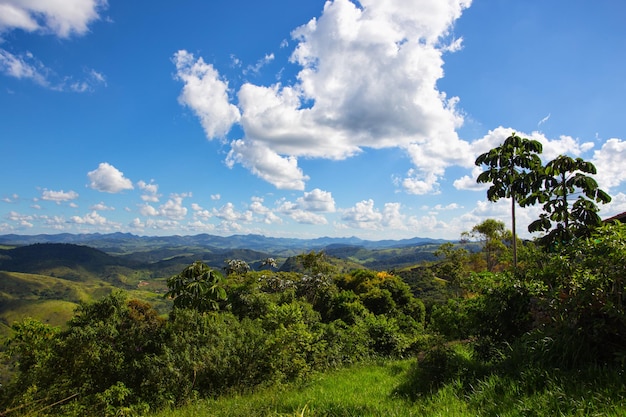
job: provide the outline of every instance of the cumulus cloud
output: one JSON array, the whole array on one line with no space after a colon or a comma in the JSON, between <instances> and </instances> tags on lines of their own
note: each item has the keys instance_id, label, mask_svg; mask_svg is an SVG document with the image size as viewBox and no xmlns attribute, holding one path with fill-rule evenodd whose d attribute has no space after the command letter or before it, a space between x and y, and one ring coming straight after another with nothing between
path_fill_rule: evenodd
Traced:
<instances>
[{"instance_id":1,"label":"cumulus cloud","mask_svg":"<svg viewBox=\"0 0 626 417\"><path fill-rule=\"evenodd\" d=\"M2 200L3 201L7 203L14 203L18 201L19 199L19 195L15 193L14 192L11 196L7 197L3 197Z\"/></svg>"},{"instance_id":2,"label":"cumulus cloud","mask_svg":"<svg viewBox=\"0 0 626 417\"><path fill-rule=\"evenodd\" d=\"M251 211L255 214L260 215L263 223L267 224L271 224L282 223L282 219L275 214L271 209L263 205L263 198L257 197L253 197L252 202L249 207Z\"/></svg>"},{"instance_id":3,"label":"cumulus cloud","mask_svg":"<svg viewBox=\"0 0 626 417\"><path fill-rule=\"evenodd\" d=\"M596 179L601 188L605 189L605 191L618 186L626 180L626 173L624 169L626 165L626 142L616 138L611 138L604 143L601 149L595 151L591 162L596 166L597 172Z\"/></svg>"},{"instance_id":4,"label":"cumulus cloud","mask_svg":"<svg viewBox=\"0 0 626 417\"><path fill-rule=\"evenodd\" d=\"M104 202L100 202L90 207L91 210L98 211L104 211L115 210L115 208L113 207L107 206Z\"/></svg>"},{"instance_id":5,"label":"cumulus cloud","mask_svg":"<svg viewBox=\"0 0 626 417\"><path fill-rule=\"evenodd\" d=\"M18 227L23 228L33 228L33 223L34 217L31 215L25 215L14 211L10 211L6 217L9 220L15 223L17 223Z\"/></svg>"},{"instance_id":6,"label":"cumulus cloud","mask_svg":"<svg viewBox=\"0 0 626 417\"><path fill-rule=\"evenodd\" d=\"M622 192L612 195L612 199L610 203L604 204L599 205L600 213L601 217L605 219L613 216L618 214L626 212L626 195Z\"/></svg>"},{"instance_id":7,"label":"cumulus cloud","mask_svg":"<svg viewBox=\"0 0 626 417\"><path fill-rule=\"evenodd\" d=\"M380 211L374 208L374 201L371 199L359 202L353 207L346 210L341 218L351 227L361 229L372 229L376 230L381 229L381 221L383 220L383 216Z\"/></svg>"},{"instance_id":8,"label":"cumulus cloud","mask_svg":"<svg viewBox=\"0 0 626 417\"><path fill-rule=\"evenodd\" d=\"M30 32L39 31L45 33L51 33L61 38L67 38L73 35L82 35L88 31L89 24L99 18L99 12L107 6L107 0L67 0L61 1L39 0L20 1L8 0L0 0L0 33L18 29Z\"/></svg>"},{"instance_id":9,"label":"cumulus cloud","mask_svg":"<svg viewBox=\"0 0 626 417\"><path fill-rule=\"evenodd\" d=\"M321 225L328 224L328 220L323 214L317 213L303 209L299 204L282 199L278 206L278 211L283 214L289 217L298 223L302 224Z\"/></svg>"},{"instance_id":10,"label":"cumulus cloud","mask_svg":"<svg viewBox=\"0 0 626 417\"><path fill-rule=\"evenodd\" d=\"M467 160L469 145L458 138L456 131L464 119L456 109L458 99L438 90L437 81L443 77L443 54L460 48L461 38L447 43L452 26L471 0L360 1L358 6L350 0L326 1L322 16L294 30L292 36L296 46L290 58L300 69L294 84L263 86L246 83L237 92L238 111L227 102L226 84L213 67L185 51L177 52L175 62L184 57L185 65L176 68L201 68L202 76L180 77L185 83L182 97L194 97L181 101L196 112L209 138L226 133L233 123L240 123L245 135L233 142L227 161L230 166L237 162L264 180L282 189L303 190L308 177L298 166L298 157L341 160L356 155L364 148L398 147L406 150L415 166L404 185L410 193L436 192L438 181L447 166L460 163L469 164ZM207 84L217 88L208 88L200 81L206 79ZM224 123L221 129L213 127L218 123Z\"/></svg>"},{"instance_id":11,"label":"cumulus cloud","mask_svg":"<svg viewBox=\"0 0 626 417\"><path fill-rule=\"evenodd\" d=\"M240 212L236 210L234 204L229 202L223 206L218 209L213 208L213 215L218 218L228 222L237 222L239 221L250 222L253 220L252 215L252 211L248 210L244 212Z\"/></svg>"},{"instance_id":12,"label":"cumulus cloud","mask_svg":"<svg viewBox=\"0 0 626 417\"><path fill-rule=\"evenodd\" d=\"M196 203L192 203L192 207L194 219L199 220L203 220L205 221L212 217L212 215L210 211L203 208L199 205Z\"/></svg>"},{"instance_id":13,"label":"cumulus cloud","mask_svg":"<svg viewBox=\"0 0 626 417\"><path fill-rule=\"evenodd\" d=\"M183 204L183 199L191 196L187 193L183 193L181 194L172 194L168 200L168 201L156 208L148 204L140 205L140 212L143 216L150 217L158 216L167 218L171 221L176 221L184 219L186 217L188 210Z\"/></svg>"},{"instance_id":14,"label":"cumulus cloud","mask_svg":"<svg viewBox=\"0 0 626 417\"><path fill-rule=\"evenodd\" d=\"M140 180L137 185L144 193L141 197L142 200L148 202L154 202L152 203L158 202L161 196L158 192L158 186L152 179L149 184L142 180Z\"/></svg>"},{"instance_id":15,"label":"cumulus cloud","mask_svg":"<svg viewBox=\"0 0 626 417\"><path fill-rule=\"evenodd\" d=\"M89 25L100 18L100 12L107 7L107 0L68 0L64 1L32 0L26 1L0 0L0 35L15 30L44 34L51 34L60 38L68 38L73 35L84 35L89 29ZM97 85L106 84L104 75L94 70L87 70L85 75L79 79L69 76L59 77L28 51L12 52L8 49L0 48L0 71L6 75L20 79L29 79L37 84L53 90L81 92L92 91ZM0 44L4 40L0 38Z\"/></svg>"},{"instance_id":16,"label":"cumulus cloud","mask_svg":"<svg viewBox=\"0 0 626 417\"><path fill-rule=\"evenodd\" d=\"M242 164L249 169L256 175L280 189L288 189L303 190L305 186L305 181L310 178L304 175L302 171L297 165L297 158L293 156L283 157L273 151L269 148L260 143L237 140L231 144L232 148L227 157L227 164L230 168L237 162Z\"/></svg>"},{"instance_id":17,"label":"cumulus cloud","mask_svg":"<svg viewBox=\"0 0 626 417\"><path fill-rule=\"evenodd\" d=\"M228 82L221 79L218 73L211 64L206 64L202 58L195 59L194 55L186 51L180 50L174 56L174 61L177 70L176 77L185 84L179 99L180 103L192 109L199 118L208 138L223 137L229 132L233 124L239 120L240 116L239 111L236 106L230 104L228 94Z\"/></svg>"},{"instance_id":18,"label":"cumulus cloud","mask_svg":"<svg viewBox=\"0 0 626 417\"><path fill-rule=\"evenodd\" d=\"M58 191L49 190L45 189L47 190L43 190L41 198L43 200L49 201L53 201L57 203L74 200L78 198L78 194L74 191L70 191L66 192L62 190Z\"/></svg>"},{"instance_id":19,"label":"cumulus cloud","mask_svg":"<svg viewBox=\"0 0 626 417\"><path fill-rule=\"evenodd\" d=\"M411 225L415 225L415 218L409 217L401 212L402 207L400 203L394 202L385 203L382 211L374 207L374 202L371 198L356 203L353 207L343 210L342 219L348 227L359 229L378 230L388 229L403 230L408 230Z\"/></svg>"},{"instance_id":20,"label":"cumulus cloud","mask_svg":"<svg viewBox=\"0 0 626 417\"><path fill-rule=\"evenodd\" d=\"M331 192L321 190L316 188L310 192L305 192L304 195L296 200L298 207L304 210L319 212L335 212L335 203Z\"/></svg>"},{"instance_id":21,"label":"cumulus cloud","mask_svg":"<svg viewBox=\"0 0 626 417\"><path fill-rule=\"evenodd\" d=\"M454 181L453 184L456 189L463 190L485 191L489 186L489 184L477 184L476 179L483 170L483 168L474 166L474 161L479 155L499 146L513 133L519 136L540 142L543 148L540 158L545 163L560 155L568 155L574 157L578 157L593 148L594 144L591 142L583 142L570 136L562 135L555 139L548 138L543 133L536 131L530 133L526 133L512 128L507 128L499 126L471 143L467 155L468 161L472 160L471 167L472 165L471 175L464 176Z\"/></svg>"},{"instance_id":22,"label":"cumulus cloud","mask_svg":"<svg viewBox=\"0 0 626 417\"><path fill-rule=\"evenodd\" d=\"M102 192L113 193L117 193L125 190L129 190L134 188L131 181L123 176L125 175L116 168L108 163L104 162L99 164L98 169L88 172L87 175L90 181L89 187Z\"/></svg>"},{"instance_id":23,"label":"cumulus cloud","mask_svg":"<svg viewBox=\"0 0 626 417\"><path fill-rule=\"evenodd\" d=\"M382 215L382 226L393 229L406 229L406 215L402 214L400 210L402 205L399 203L386 203L383 210Z\"/></svg>"},{"instance_id":24,"label":"cumulus cloud","mask_svg":"<svg viewBox=\"0 0 626 417\"><path fill-rule=\"evenodd\" d=\"M97 225L101 226L107 224L107 219L99 214L95 210L81 217L79 216L72 216L69 221L71 223L91 225Z\"/></svg>"}]
</instances>

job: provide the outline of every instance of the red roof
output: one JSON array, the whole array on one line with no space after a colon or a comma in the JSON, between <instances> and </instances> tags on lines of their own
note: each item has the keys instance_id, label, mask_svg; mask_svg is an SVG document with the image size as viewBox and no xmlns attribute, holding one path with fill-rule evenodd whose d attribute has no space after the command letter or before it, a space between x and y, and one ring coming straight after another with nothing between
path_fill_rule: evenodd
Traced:
<instances>
[{"instance_id":1,"label":"red roof","mask_svg":"<svg viewBox=\"0 0 626 417\"><path fill-rule=\"evenodd\" d=\"M604 222L608 222L617 220L623 223L626 223L626 212L623 212L612 217L605 219Z\"/></svg>"}]
</instances>

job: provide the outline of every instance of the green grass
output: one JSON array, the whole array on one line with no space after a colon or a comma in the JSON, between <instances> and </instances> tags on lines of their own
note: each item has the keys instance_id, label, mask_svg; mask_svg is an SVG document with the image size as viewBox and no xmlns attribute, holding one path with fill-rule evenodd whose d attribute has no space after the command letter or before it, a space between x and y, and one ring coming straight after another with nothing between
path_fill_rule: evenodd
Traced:
<instances>
[{"instance_id":1,"label":"green grass","mask_svg":"<svg viewBox=\"0 0 626 417\"><path fill-rule=\"evenodd\" d=\"M164 411L155 415L159 417L224 416L294 416L298 415L311 416L391 416L412 415L405 413L407 402L393 395L394 389L400 375L406 372L411 361L396 361L376 364L363 364L318 375L305 384L268 387L247 395L235 395L225 396L212 400L200 400L187 406L172 410Z\"/></svg>"},{"instance_id":2,"label":"green grass","mask_svg":"<svg viewBox=\"0 0 626 417\"><path fill-rule=\"evenodd\" d=\"M616 370L594 369L584 371L564 372L523 367L517 376L492 374L476 379L465 379L461 376L449 381L437 390L412 396L415 400L409 400L407 396L398 394L400 386L406 386L416 360L402 360L359 365L318 375L305 384L296 384L262 388L250 394L234 394L208 400L202 399L182 407L154 414L150 417L181 417L204 416L208 417L245 416L253 417L270 416L323 416L331 417L381 416L486 417L558 416L626 416L626 388L623 375Z\"/></svg>"}]
</instances>

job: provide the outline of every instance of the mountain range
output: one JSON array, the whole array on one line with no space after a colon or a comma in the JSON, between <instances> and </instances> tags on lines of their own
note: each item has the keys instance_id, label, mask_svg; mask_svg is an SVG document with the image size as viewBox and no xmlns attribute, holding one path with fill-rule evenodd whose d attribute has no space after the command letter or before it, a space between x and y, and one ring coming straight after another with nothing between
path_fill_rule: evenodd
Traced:
<instances>
[{"instance_id":1,"label":"mountain range","mask_svg":"<svg viewBox=\"0 0 626 417\"><path fill-rule=\"evenodd\" d=\"M0 235L0 244L15 246L29 245L37 243L65 243L78 244L93 247L112 254L124 254L137 251L143 248L155 249L170 247L198 247L220 249L246 249L268 253L278 257L286 257L312 250L323 250L328 247L347 246L358 247L366 249L377 249L400 248L430 244L442 244L447 240L415 237L410 239L370 241L354 237L339 238L325 237L311 239L291 238L279 238L253 234L243 235L234 235L226 237L207 234L202 234L186 236L139 236L122 232L108 234L95 233L91 234L71 234L65 233L57 234L21 235L14 234Z\"/></svg>"}]
</instances>

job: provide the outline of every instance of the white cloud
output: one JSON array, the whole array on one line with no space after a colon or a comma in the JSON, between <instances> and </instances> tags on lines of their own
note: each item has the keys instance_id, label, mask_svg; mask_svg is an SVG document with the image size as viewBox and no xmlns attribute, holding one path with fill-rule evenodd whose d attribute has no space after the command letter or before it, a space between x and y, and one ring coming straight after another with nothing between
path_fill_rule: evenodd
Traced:
<instances>
[{"instance_id":1,"label":"white cloud","mask_svg":"<svg viewBox=\"0 0 626 417\"><path fill-rule=\"evenodd\" d=\"M72 216L69 221L71 223L91 225L96 225L100 226L108 224L107 219L99 214L95 210L87 214L82 217L78 216Z\"/></svg>"},{"instance_id":2,"label":"white cloud","mask_svg":"<svg viewBox=\"0 0 626 417\"><path fill-rule=\"evenodd\" d=\"M259 197L253 197L252 202L249 207L251 211L255 214L260 215L262 219L261 221L266 224L271 224L282 223L282 219L275 214L272 210L267 207L263 205L263 199Z\"/></svg>"},{"instance_id":3,"label":"white cloud","mask_svg":"<svg viewBox=\"0 0 626 417\"><path fill-rule=\"evenodd\" d=\"M372 229L377 230L381 229L381 223L383 219L383 216L380 211L374 208L374 201L370 199L357 202L355 206L344 211L342 218L350 227L361 229Z\"/></svg>"},{"instance_id":4,"label":"white cloud","mask_svg":"<svg viewBox=\"0 0 626 417\"><path fill-rule=\"evenodd\" d=\"M0 71L9 76L20 79L29 79L42 86L46 87L50 84L47 78L49 71L42 63L35 59L31 53L26 53L20 56L17 56L3 49L0 49Z\"/></svg>"},{"instance_id":5,"label":"white cloud","mask_svg":"<svg viewBox=\"0 0 626 417\"><path fill-rule=\"evenodd\" d=\"M150 216L157 216L159 215L159 211L155 208L149 204L145 204L141 206L139 210L142 215L147 217Z\"/></svg>"},{"instance_id":6,"label":"white cloud","mask_svg":"<svg viewBox=\"0 0 626 417\"><path fill-rule=\"evenodd\" d=\"M14 203L18 201L19 199L19 195L15 193L14 192L11 196L7 197L3 197L2 200L3 201L7 203Z\"/></svg>"},{"instance_id":7,"label":"white cloud","mask_svg":"<svg viewBox=\"0 0 626 417\"><path fill-rule=\"evenodd\" d=\"M161 205L159 210L159 214L164 217L175 220L181 220L186 216L187 212L187 208L183 206L183 199L186 195L173 195L165 204Z\"/></svg>"},{"instance_id":8,"label":"white cloud","mask_svg":"<svg viewBox=\"0 0 626 417\"><path fill-rule=\"evenodd\" d=\"M142 180L141 180L136 184L140 189L144 191L144 193L141 197L142 201L151 202L155 203L158 202L161 196L158 192L158 186L152 179L149 184Z\"/></svg>"},{"instance_id":9,"label":"white cloud","mask_svg":"<svg viewBox=\"0 0 626 417\"><path fill-rule=\"evenodd\" d=\"M275 57L274 54L266 54L263 58L258 61L257 62L254 66L248 66L246 70L244 70L244 74L247 74L249 72L255 73L259 73L262 68L266 65L273 61Z\"/></svg>"},{"instance_id":10,"label":"white cloud","mask_svg":"<svg viewBox=\"0 0 626 417\"><path fill-rule=\"evenodd\" d=\"M98 211L104 211L115 210L115 208L113 207L107 206L104 202L100 202L90 207L91 210Z\"/></svg>"},{"instance_id":11,"label":"white cloud","mask_svg":"<svg viewBox=\"0 0 626 417\"><path fill-rule=\"evenodd\" d=\"M66 192L62 190L61 191L43 190L41 199L48 201L53 201L57 203L74 200L78 198L78 194L74 191L70 191Z\"/></svg>"},{"instance_id":12,"label":"white cloud","mask_svg":"<svg viewBox=\"0 0 626 417\"><path fill-rule=\"evenodd\" d=\"M489 188L489 184L481 183L477 183L476 179L483 171L482 167L474 166L472 169L470 176L466 175L454 181L453 184L454 188L460 190L464 190L485 191Z\"/></svg>"},{"instance_id":13,"label":"white cloud","mask_svg":"<svg viewBox=\"0 0 626 417\"><path fill-rule=\"evenodd\" d=\"M540 120L537 125L538 125L538 127L545 123L550 119L551 115L551 113L549 113L549 114Z\"/></svg>"},{"instance_id":14,"label":"white cloud","mask_svg":"<svg viewBox=\"0 0 626 417\"><path fill-rule=\"evenodd\" d=\"M231 143L232 148L227 157L227 163L229 167L233 166L235 162L241 163L249 169L256 175L280 189L288 189L303 190L305 186L305 181L310 178L304 175L302 171L297 165L297 158L293 156L287 157L282 157L278 154L262 144L254 142L246 142L242 140L238 140Z\"/></svg>"},{"instance_id":15,"label":"white cloud","mask_svg":"<svg viewBox=\"0 0 626 417\"><path fill-rule=\"evenodd\" d=\"M100 18L99 13L107 7L107 0L67 0L61 1L39 0L18 1L12 0L0 0L0 35L15 30L21 30L46 34L52 34L60 38L67 38L73 35L82 35L86 33L90 24ZM0 71L8 76L20 79L29 79L39 85L57 91L71 91L78 92L93 91L97 85L107 84L103 74L92 69L86 70L86 74L80 79L71 76L59 77L28 51L12 52L7 49L0 48ZM0 44L4 41L0 36Z\"/></svg>"},{"instance_id":16,"label":"white cloud","mask_svg":"<svg viewBox=\"0 0 626 417\"><path fill-rule=\"evenodd\" d=\"M140 206L139 210L142 215L148 217L164 217L170 220L170 227L174 221L182 220L186 217L188 210L183 204L183 199L191 196L190 193L183 193L181 194L172 194L168 200L168 201L158 207L158 209L148 204L144 204ZM159 224L165 224L164 222Z\"/></svg>"},{"instance_id":17,"label":"white cloud","mask_svg":"<svg viewBox=\"0 0 626 417\"><path fill-rule=\"evenodd\" d=\"M299 208L307 211L324 212L335 212L335 203L331 192L321 190L316 188L310 192L305 192L303 197L298 198L296 202Z\"/></svg>"},{"instance_id":18,"label":"white cloud","mask_svg":"<svg viewBox=\"0 0 626 417\"><path fill-rule=\"evenodd\" d=\"M382 214L383 216L382 221L382 225L387 228L403 230L407 228L405 223L406 221L406 216L400 212L401 207L401 203L386 203L383 210Z\"/></svg>"},{"instance_id":19,"label":"white cloud","mask_svg":"<svg viewBox=\"0 0 626 417\"><path fill-rule=\"evenodd\" d=\"M601 188L608 192L609 189L616 187L626 181L626 170L623 169L626 165L626 142L616 138L611 138L604 143L601 149L595 151L591 162L596 166L597 172L596 179Z\"/></svg>"},{"instance_id":20,"label":"white cloud","mask_svg":"<svg viewBox=\"0 0 626 417\"><path fill-rule=\"evenodd\" d=\"M414 169L410 169L407 174L407 177L402 181L402 185L406 192L410 194L421 195L431 193L439 193L438 187L439 187L438 179L439 177L436 172L422 173L418 172Z\"/></svg>"},{"instance_id":21,"label":"white cloud","mask_svg":"<svg viewBox=\"0 0 626 417\"><path fill-rule=\"evenodd\" d=\"M194 233L206 233L211 232L215 230L215 225L209 223L205 223L201 221L195 221L187 224L186 229Z\"/></svg>"},{"instance_id":22,"label":"white cloud","mask_svg":"<svg viewBox=\"0 0 626 417\"><path fill-rule=\"evenodd\" d=\"M278 188L302 190L308 178L297 165L298 157L321 158L340 160L353 156L366 147L375 148L400 147L408 152L419 172L406 183L409 192L419 193L436 191L437 181L447 166L459 163L467 164L468 144L458 138L455 129L462 124L463 118L455 109L458 99L449 97L437 89L437 82L443 75L442 53L458 49L461 39L454 39L450 45L444 44L454 22L470 4L470 0L376 1L359 1L360 7L347 0L326 1L322 16L293 31L292 38L297 44L289 60L301 68L294 85L261 86L245 83L237 93L239 112L227 106L226 86L213 67L183 51L187 68L200 66L212 84L218 83L221 88L207 89L198 81L200 77L181 78L185 83L183 94L197 100L184 100L198 115L209 137L215 136L216 128L206 128L206 114L213 116L216 112L206 110L206 103L212 103L233 116L220 118L225 122L224 133L238 120L244 131L244 137L233 142L227 161L230 166L239 163Z\"/></svg>"},{"instance_id":23,"label":"white cloud","mask_svg":"<svg viewBox=\"0 0 626 417\"><path fill-rule=\"evenodd\" d=\"M283 214L291 218L298 223L302 224L323 225L328 224L328 221L324 215L305 210L296 203L291 202L283 199L278 206L278 211Z\"/></svg>"},{"instance_id":24,"label":"white cloud","mask_svg":"<svg viewBox=\"0 0 626 417\"><path fill-rule=\"evenodd\" d=\"M608 218L618 214L626 212L626 193L620 192L615 195L612 195L612 199L610 203L606 204L600 204L599 206L601 218Z\"/></svg>"},{"instance_id":25,"label":"white cloud","mask_svg":"<svg viewBox=\"0 0 626 417\"><path fill-rule=\"evenodd\" d=\"M94 70L87 71L85 75L79 79L70 76L60 77L52 70L46 66L29 52L23 53L16 55L4 49L0 48L0 72L4 73L5 75L19 79L28 79L41 86L56 91L66 91L82 93L95 90L98 85L107 85L103 75Z\"/></svg>"},{"instance_id":26,"label":"white cloud","mask_svg":"<svg viewBox=\"0 0 626 417\"><path fill-rule=\"evenodd\" d=\"M450 203L450 204L443 206L445 205L438 204L432 207L427 206L423 206L422 205L421 210L426 211L441 212L439 211L448 211L461 209L464 208L457 203Z\"/></svg>"},{"instance_id":27,"label":"white cloud","mask_svg":"<svg viewBox=\"0 0 626 417\"><path fill-rule=\"evenodd\" d=\"M212 217L212 215L210 211L202 208L201 206L196 203L192 203L192 207L194 218L195 219L205 220L205 221Z\"/></svg>"},{"instance_id":28,"label":"white cloud","mask_svg":"<svg viewBox=\"0 0 626 417\"><path fill-rule=\"evenodd\" d=\"M18 1L12 0L0 0L0 33L18 29L30 32L37 31L45 33L51 33L61 38L66 38L74 34L82 35L88 31L88 25L99 18L99 12L107 6L107 0L65 0L61 1L39 0Z\"/></svg>"},{"instance_id":29,"label":"white cloud","mask_svg":"<svg viewBox=\"0 0 626 417\"><path fill-rule=\"evenodd\" d=\"M94 70L88 71L80 80L70 76L64 77L60 77L52 70L46 66L29 52L23 53L16 55L4 49L0 48L0 72L4 73L5 75L19 79L28 79L41 86L56 91L68 91L81 93L95 90L98 85L107 85L103 75Z\"/></svg>"},{"instance_id":30,"label":"white cloud","mask_svg":"<svg viewBox=\"0 0 626 417\"><path fill-rule=\"evenodd\" d=\"M464 176L454 181L453 184L456 189L480 191L486 190L490 184L477 184L476 179L483 170L483 167L476 167L473 162L479 155L499 146L513 133L519 136L540 142L543 148L542 153L539 155L544 163L551 160L560 155L568 155L577 157L591 149L595 145L591 142L585 142L581 144L579 140L566 135L562 135L557 139L551 139L546 137L543 133L535 131L529 134L510 128L499 126L471 143L469 152L467 154L468 160L472 160L472 168L471 175Z\"/></svg>"},{"instance_id":31,"label":"white cloud","mask_svg":"<svg viewBox=\"0 0 626 417\"><path fill-rule=\"evenodd\" d=\"M240 115L237 107L229 103L228 92L228 83L220 78L218 73L211 64L206 64L202 58L195 59L192 53L182 50L173 55L177 71L176 77L185 83L183 90L179 98L180 103L191 108L199 118L208 138L223 137L229 132L233 124L239 121Z\"/></svg>"},{"instance_id":32,"label":"white cloud","mask_svg":"<svg viewBox=\"0 0 626 417\"><path fill-rule=\"evenodd\" d=\"M100 163L97 169L93 171L91 171L87 174L90 181L89 186L93 189L103 192L112 193L117 193L126 190L133 189L132 181L124 177L123 173L113 166L105 162L104 163Z\"/></svg>"},{"instance_id":33,"label":"white cloud","mask_svg":"<svg viewBox=\"0 0 626 417\"><path fill-rule=\"evenodd\" d=\"M231 202L225 203L225 205L218 209L213 209L213 215L218 218L228 222L235 222L239 221L250 222L253 220L252 215L252 211L248 210L244 212L238 212L235 207Z\"/></svg>"},{"instance_id":34,"label":"white cloud","mask_svg":"<svg viewBox=\"0 0 626 417\"><path fill-rule=\"evenodd\" d=\"M18 213L14 211L10 211L7 216L6 216L8 220L18 224L19 228L32 228L33 226L34 217L30 215L26 215Z\"/></svg>"}]
</instances>

